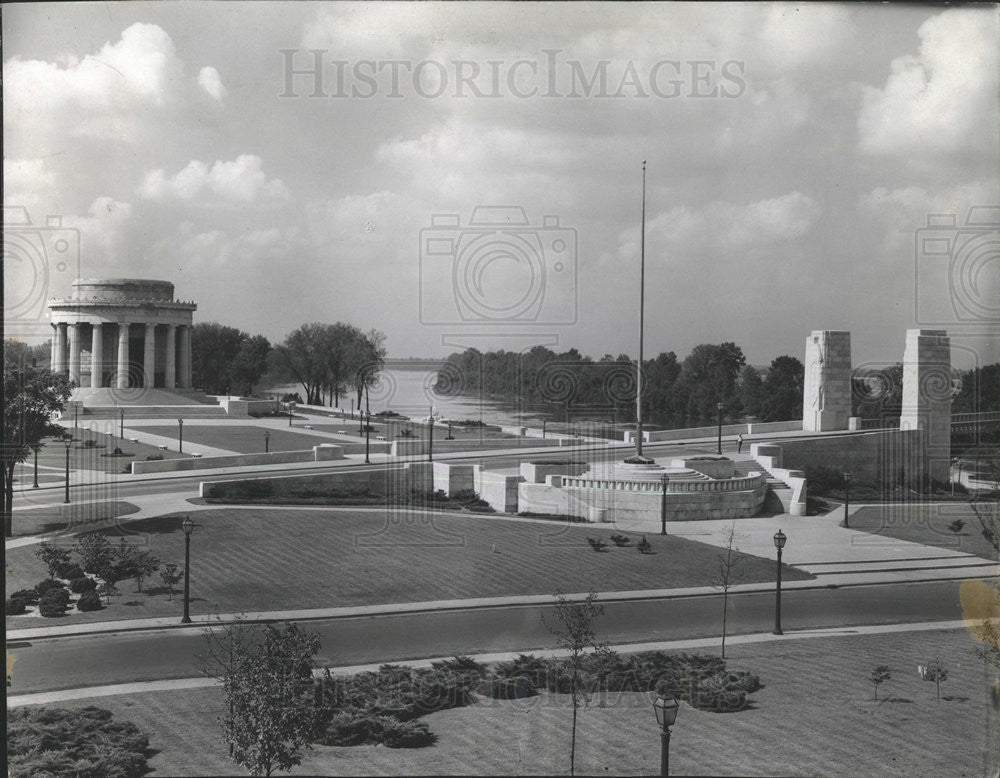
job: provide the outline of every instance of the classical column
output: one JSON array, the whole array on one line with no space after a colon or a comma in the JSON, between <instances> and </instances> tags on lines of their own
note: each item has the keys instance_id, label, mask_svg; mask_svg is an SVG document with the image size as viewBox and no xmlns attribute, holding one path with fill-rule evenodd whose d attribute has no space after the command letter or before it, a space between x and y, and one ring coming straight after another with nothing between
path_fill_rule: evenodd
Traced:
<instances>
[{"instance_id":1,"label":"classical column","mask_svg":"<svg viewBox=\"0 0 1000 778\"><path fill-rule=\"evenodd\" d=\"M81 347L80 338L82 325L79 323L73 323L69 325L69 380L79 385L80 381L81 355Z\"/></svg>"},{"instance_id":2,"label":"classical column","mask_svg":"<svg viewBox=\"0 0 1000 778\"><path fill-rule=\"evenodd\" d=\"M147 323L145 327L144 354L144 388L154 388L155 366L155 324Z\"/></svg>"},{"instance_id":3,"label":"classical column","mask_svg":"<svg viewBox=\"0 0 1000 778\"><path fill-rule=\"evenodd\" d=\"M164 387L167 389L174 389L176 380L176 325L170 324L167 327L165 351L165 370Z\"/></svg>"},{"instance_id":4,"label":"classical column","mask_svg":"<svg viewBox=\"0 0 1000 778\"><path fill-rule=\"evenodd\" d=\"M53 372L60 373L65 372L67 368L66 359L67 324L61 322L56 325L57 330L56 335L55 358Z\"/></svg>"},{"instance_id":5,"label":"classical column","mask_svg":"<svg viewBox=\"0 0 1000 778\"><path fill-rule=\"evenodd\" d=\"M50 347L51 351L49 369L55 373L57 358L56 359L57 352L57 341L58 325L52 324L53 330Z\"/></svg>"},{"instance_id":6,"label":"classical column","mask_svg":"<svg viewBox=\"0 0 1000 778\"><path fill-rule=\"evenodd\" d=\"M103 371L103 352L102 323L93 323L92 328L91 365L91 388L100 388L102 385Z\"/></svg>"},{"instance_id":7,"label":"classical column","mask_svg":"<svg viewBox=\"0 0 1000 778\"><path fill-rule=\"evenodd\" d=\"M180 373L180 381L183 388L190 389L192 384L191 371L191 341L190 326L182 326L180 333L181 337L180 360L181 364Z\"/></svg>"},{"instance_id":8,"label":"classical column","mask_svg":"<svg viewBox=\"0 0 1000 778\"><path fill-rule=\"evenodd\" d=\"M129 386L129 323L125 322L118 323L119 330L117 364L117 369L116 386L120 389L127 389Z\"/></svg>"}]
</instances>

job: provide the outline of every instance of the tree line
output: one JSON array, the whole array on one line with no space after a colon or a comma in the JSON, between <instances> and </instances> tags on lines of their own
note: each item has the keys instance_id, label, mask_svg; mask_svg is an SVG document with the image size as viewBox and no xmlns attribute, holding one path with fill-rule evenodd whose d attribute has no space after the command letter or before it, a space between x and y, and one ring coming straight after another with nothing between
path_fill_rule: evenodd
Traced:
<instances>
[{"instance_id":1,"label":"tree line","mask_svg":"<svg viewBox=\"0 0 1000 778\"><path fill-rule=\"evenodd\" d=\"M386 354L384 334L374 329L364 332L352 324L340 322L334 324L310 323L302 325L289 334L282 343L273 346L264 336L254 335L214 322L196 324L192 329L192 375L196 387L213 394L228 393L234 389L243 394L252 395L254 386L265 380L269 383L295 382L302 385L306 403L318 405L339 405L341 398L354 394L360 407L363 390L374 382Z\"/></svg>"},{"instance_id":2,"label":"tree line","mask_svg":"<svg viewBox=\"0 0 1000 778\"><path fill-rule=\"evenodd\" d=\"M552 404L554 408L600 413L616 412L621 420L635 419L636 382L635 363L628 355L604 355L598 362L574 349L559 353L538 345L526 352L500 351L482 352L473 348L449 356L438 373L436 392L444 394L482 395L528 405ZM682 361L673 351L664 352L642 364L644 416L714 419L721 401L726 418L751 416L764 422L798 418L802 411L803 364L793 356L778 356L764 372L748 364L740 347L732 342L696 345Z\"/></svg>"}]
</instances>

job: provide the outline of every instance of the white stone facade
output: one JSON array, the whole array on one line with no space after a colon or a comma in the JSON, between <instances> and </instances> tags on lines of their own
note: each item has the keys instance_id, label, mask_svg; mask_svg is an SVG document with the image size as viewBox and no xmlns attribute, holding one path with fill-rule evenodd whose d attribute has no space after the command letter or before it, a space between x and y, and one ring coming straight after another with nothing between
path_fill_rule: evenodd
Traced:
<instances>
[{"instance_id":1,"label":"white stone facade","mask_svg":"<svg viewBox=\"0 0 1000 778\"><path fill-rule=\"evenodd\" d=\"M132 387L187 389L192 388L190 330L196 303L173 300L174 285L163 280L123 279L79 279L73 283L71 297L49 301L49 308L53 331L51 360L53 372L64 372L80 386L93 388L110 387L125 389ZM82 360L82 351L89 347L89 359Z\"/></svg>"},{"instance_id":2,"label":"white stone facade","mask_svg":"<svg viewBox=\"0 0 1000 778\"><path fill-rule=\"evenodd\" d=\"M846 331L814 330L806 340L802 430L811 431L847 430L851 411L851 376L852 370L850 333Z\"/></svg>"},{"instance_id":3,"label":"white stone facade","mask_svg":"<svg viewBox=\"0 0 1000 778\"><path fill-rule=\"evenodd\" d=\"M903 380L900 428L904 430L924 430L926 474L929 478L939 481L948 481L950 474L951 405L954 390L951 365L950 340L945 330L908 329L903 361Z\"/></svg>"}]
</instances>

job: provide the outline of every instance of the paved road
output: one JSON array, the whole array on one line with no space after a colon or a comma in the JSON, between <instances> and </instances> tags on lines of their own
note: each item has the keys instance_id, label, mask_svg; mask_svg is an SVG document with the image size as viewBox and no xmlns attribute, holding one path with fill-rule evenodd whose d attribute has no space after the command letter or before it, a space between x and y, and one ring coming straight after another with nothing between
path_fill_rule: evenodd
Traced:
<instances>
[{"instance_id":1,"label":"paved road","mask_svg":"<svg viewBox=\"0 0 1000 778\"><path fill-rule=\"evenodd\" d=\"M320 664L347 665L464 653L479 653L553 647L553 640L540 620L547 608L527 606L480 610L308 622L308 628L321 634ZM10 693L15 694L96 685L196 676L196 655L202 650L202 639L197 630L169 630L11 643L7 649L17 655ZM783 597L783 622L784 630L961 619L958 581L784 592ZM609 603L599 626L601 638L613 644L714 636L721 625L721 596L679 599ZM730 634L760 632L773 628L774 598L772 594L731 595Z\"/></svg>"}]
</instances>

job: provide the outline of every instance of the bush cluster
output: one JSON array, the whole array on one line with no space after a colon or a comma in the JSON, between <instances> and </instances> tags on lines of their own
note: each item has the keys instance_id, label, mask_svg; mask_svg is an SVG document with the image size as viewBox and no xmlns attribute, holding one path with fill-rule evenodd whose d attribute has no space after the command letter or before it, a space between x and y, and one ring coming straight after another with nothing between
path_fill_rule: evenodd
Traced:
<instances>
[{"instance_id":1,"label":"bush cluster","mask_svg":"<svg viewBox=\"0 0 1000 778\"><path fill-rule=\"evenodd\" d=\"M39 597L37 591L33 589L26 589L24 590L19 590L10 595L10 599L20 599L27 605L32 605L37 604Z\"/></svg>"},{"instance_id":2,"label":"bush cluster","mask_svg":"<svg viewBox=\"0 0 1000 778\"><path fill-rule=\"evenodd\" d=\"M58 578L71 581L84 576L84 572L81 566L78 564L70 562L61 563L57 568L56 575Z\"/></svg>"},{"instance_id":3,"label":"bush cluster","mask_svg":"<svg viewBox=\"0 0 1000 778\"><path fill-rule=\"evenodd\" d=\"M44 579L36 585L35 590L39 598L43 597L50 591L64 588L64 585L59 580L49 579Z\"/></svg>"},{"instance_id":4,"label":"bush cluster","mask_svg":"<svg viewBox=\"0 0 1000 778\"><path fill-rule=\"evenodd\" d=\"M103 604L100 596L96 591L90 590L82 593L76 605L77 609L83 612L97 611L103 608Z\"/></svg>"},{"instance_id":5,"label":"bush cluster","mask_svg":"<svg viewBox=\"0 0 1000 778\"><path fill-rule=\"evenodd\" d=\"M147 772L148 737L129 722L114 721L110 711L94 707L72 710L35 706L25 706L8 711L7 747L9 775L13 778L25 778L44 775L68 775L109 778L138 778Z\"/></svg>"},{"instance_id":6,"label":"bush cluster","mask_svg":"<svg viewBox=\"0 0 1000 778\"><path fill-rule=\"evenodd\" d=\"M70 584L70 590L74 593L81 594L87 592L96 590L97 586L95 579L82 575L71 579Z\"/></svg>"},{"instance_id":7,"label":"bush cluster","mask_svg":"<svg viewBox=\"0 0 1000 778\"><path fill-rule=\"evenodd\" d=\"M20 615L26 612L27 606L24 600L12 597L6 600L5 607L5 615Z\"/></svg>"}]
</instances>

